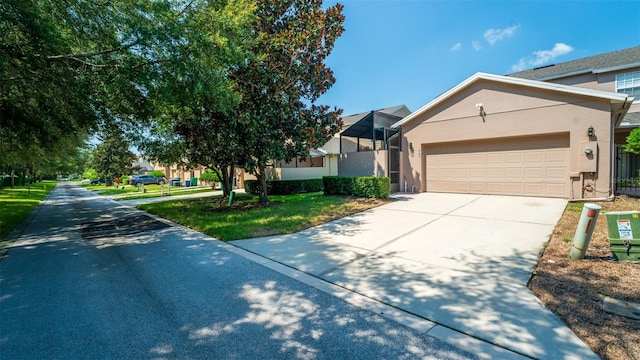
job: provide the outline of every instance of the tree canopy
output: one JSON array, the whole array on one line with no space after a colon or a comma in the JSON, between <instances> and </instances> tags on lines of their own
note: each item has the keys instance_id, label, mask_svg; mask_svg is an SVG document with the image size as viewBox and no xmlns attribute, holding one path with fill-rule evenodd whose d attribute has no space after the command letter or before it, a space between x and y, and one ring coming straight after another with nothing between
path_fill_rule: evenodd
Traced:
<instances>
[{"instance_id":1,"label":"tree canopy","mask_svg":"<svg viewBox=\"0 0 640 360\"><path fill-rule=\"evenodd\" d=\"M169 9L171 1L150 2L141 0L96 2L92 1L64 2L53 0L5 0L0 5L0 31L3 35L0 39L0 136L4 139L0 155L0 164L5 170L23 165L26 159L35 155L33 148L40 149L43 156L47 156L60 144L81 146L91 132L96 131L99 125L120 119L143 116L145 93L140 80L148 78L147 71L155 60L147 51L157 44L158 35L156 18Z\"/></svg>"},{"instance_id":2,"label":"tree canopy","mask_svg":"<svg viewBox=\"0 0 640 360\"><path fill-rule=\"evenodd\" d=\"M627 152L635 154L640 154L640 128L634 128L627 137L625 146L624 150Z\"/></svg>"},{"instance_id":3,"label":"tree canopy","mask_svg":"<svg viewBox=\"0 0 640 360\"><path fill-rule=\"evenodd\" d=\"M317 105L315 101L335 83L333 73L324 62L331 52L336 40L344 31L342 9L340 4L324 9L320 0L294 0L278 2L259 0L255 18L252 24L252 38L257 39L250 44L251 57L230 73L243 97L236 111L237 129L241 132L247 159L245 168L254 173L263 186L259 202L267 202L266 183L266 169L270 162L280 160L289 161L295 157L308 155L310 149L322 145L341 129L340 109L330 110L328 106Z\"/></svg>"},{"instance_id":4,"label":"tree canopy","mask_svg":"<svg viewBox=\"0 0 640 360\"><path fill-rule=\"evenodd\" d=\"M199 163L216 171L228 193L234 167L243 167L264 182L270 161L286 161L308 154L309 149L320 146L339 130L341 110L317 103L318 98L334 84L335 78L325 63L337 39L344 32L342 6L322 7L322 0L155 0L67 1L47 0L5 0L0 5L0 119L0 135L5 140L0 143L0 171L17 168L35 157L45 158L53 152L83 145L89 134L101 131L103 143L96 149L97 167L104 176L119 175L121 167L112 169L102 163L115 150L126 159L123 137L127 136L146 157L164 164L177 163L187 168ZM268 200L265 189L260 201Z\"/></svg>"},{"instance_id":5,"label":"tree canopy","mask_svg":"<svg viewBox=\"0 0 640 360\"><path fill-rule=\"evenodd\" d=\"M125 138L124 132L119 126L113 125L105 128L100 137L101 142L97 146L93 155L93 165L99 176L109 179L122 176L130 173L131 166L136 157L130 149L129 143Z\"/></svg>"}]
</instances>

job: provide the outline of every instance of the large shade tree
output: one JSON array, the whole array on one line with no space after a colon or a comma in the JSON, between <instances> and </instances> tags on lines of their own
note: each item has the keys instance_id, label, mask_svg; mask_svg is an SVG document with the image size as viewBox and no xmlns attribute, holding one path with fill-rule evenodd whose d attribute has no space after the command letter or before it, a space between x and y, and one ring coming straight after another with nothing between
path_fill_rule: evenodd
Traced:
<instances>
[{"instance_id":1,"label":"large shade tree","mask_svg":"<svg viewBox=\"0 0 640 360\"><path fill-rule=\"evenodd\" d=\"M289 161L295 157L308 155L310 149L321 146L341 129L340 110L316 104L317 99L335 83L332 70L325 63L333 48L336 40L344 31L342 5L323 8L321 0L298 0L278 1L258 0L255 19L252 24L252 38L256 40L250 43L250 50L253 55L230 73L243 97L235 113L238 131L248 160L244 165L247 170L255 174L261 184L260 202L268 202L266 183L268 165L273 161Z\"/></svg>"},{"instance_id":2,"label":"large shade tree","mask_svg":"<svg viewBox=\"0 0 640 360\"><path fill-rule=\"evenodd\" d=\"M151 91L156 116L150 126L144 130L137 145L148 158L164 164L175 164L183 168L203 165L217 172L223 183L225 194L230 193L231 173L234 165L242 162L238 158L242 153L238 143L233 118L229 116L238 104L240 97L228 73L252 55L246 51L246 44L252 41L249 31L255 8L253 1L239 0L226 2L201 0L192 2L183 9L179 23L184 31L178 32L172 45L166 48L173 56L162 63L162 71Z\"/></svg>"},{"instance_id":3,"label":"large shade tree","mask_svg":"<svg viewBox=\"0 0 640 360\"><path fill-rule=\"evenodd\" d=\"M184 30L180 25L180 19L197 0L117 0L105 1L3 0L0 4L0 119L0 135L3 139L0 150L0 166L5 171L26 161L32 148L39 148L46 154L53 150L58 142L81 144L101 125L120 122L123 127L141 123L150 116L149 90L158 80L163 71L162 64L173 57L172 51L180 45L175 42Z\"/></svg>"},{"instance_id":4,"label":"large shade tree","mask_svg":"<svg viewBox=\"0 0 640 360\"><path fill-rule=\"evenodd\" d=\"M126 138L122 129L118 126L113 125L105 127L100 136L101 142L97 145L93 155L93 159L92 164L98 175L104 178L110 179L124 175L129 173L131 167L133 162L136 158L135 154L130 149L130 145Z\"/></svg>"}]
</instances>

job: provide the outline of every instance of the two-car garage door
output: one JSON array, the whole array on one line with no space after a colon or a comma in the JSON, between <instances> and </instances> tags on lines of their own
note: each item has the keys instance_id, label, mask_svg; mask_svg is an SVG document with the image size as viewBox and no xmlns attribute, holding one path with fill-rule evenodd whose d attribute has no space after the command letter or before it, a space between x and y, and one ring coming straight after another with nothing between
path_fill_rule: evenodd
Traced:
<instances>
[{"instance_id":1,"label":"two-car garage door","mask_svg":"<svg viewBox=\"0 0 640 360\"><path fill-rule=\"evenodd\" d=\"M565 133L539 136L430 144L424 146L426 178L426 191L431 192L444 192L513 195L556 197L568 197L569 187L569 135Z\"/></svg>"}]
</instances>

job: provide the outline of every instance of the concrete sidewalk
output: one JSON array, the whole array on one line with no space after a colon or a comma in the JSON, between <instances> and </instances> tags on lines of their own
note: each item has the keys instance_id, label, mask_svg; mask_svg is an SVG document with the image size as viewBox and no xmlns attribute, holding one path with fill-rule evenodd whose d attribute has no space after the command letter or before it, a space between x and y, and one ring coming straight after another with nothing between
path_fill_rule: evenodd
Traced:
<instances>
[{"instance_id":1,"label":"concrete sidewalk","mask_svg":"<svg viewBox=\"0 0 640 360\"><path fill-rule=\"evenodd\" d=\"M566 205L566 200L555 199L480 195L422 193L396 196L393 203L294 234L234 241L233 245L279 263L391 306L428 322L411 320L404 323L430 335L487 356L503 358L524 356L539 359L598 359L596 355L528 290L527 283L539 257Z\"/></svg>"},{"instance_id":2,"label":"concrete sidewalk","mask_svg":"<svg viewBox=\"0 0 640 360\"><path fill-rule=\"evenodd\" d=\"M209 192L199 192L166 196L161 196L145 198L138 199L124 200L112 197L113 200L117 200L119 204L130 206L135 206L139 205L166 201L181 200L185 199L200 198L218 196L224 195L221 190L213 190ZM244 193L244 189L235 189L234 192L239 193Z\"/></svg>"}]
</instances>

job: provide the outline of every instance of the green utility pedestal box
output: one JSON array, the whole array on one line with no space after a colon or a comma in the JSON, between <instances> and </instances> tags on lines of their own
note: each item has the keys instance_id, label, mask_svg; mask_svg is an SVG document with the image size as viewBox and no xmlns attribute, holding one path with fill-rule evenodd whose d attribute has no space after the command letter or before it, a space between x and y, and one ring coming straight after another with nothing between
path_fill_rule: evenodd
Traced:
<instances>
[{"instance_id":1,"label":"green utility pedestal box","mask_svg":"<svg viewBox=\"0 0 640 360\"><path fill-rule=\"evenodd\" d=\"M619 260L640 260L640 211L621 211L619 212L610 212L606 213L606 217L608 228L608 238L613 256Z\"/></svg>"}]
</instances>

